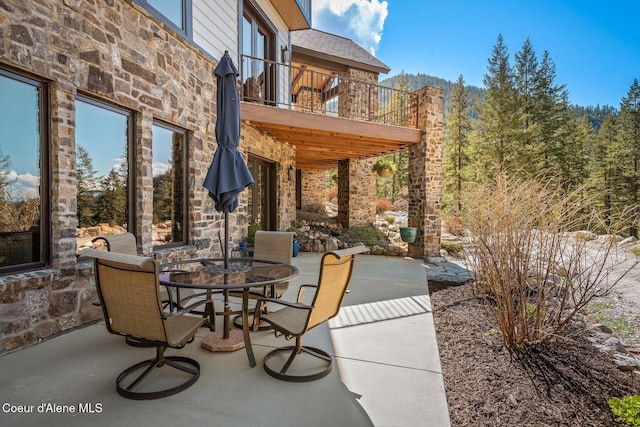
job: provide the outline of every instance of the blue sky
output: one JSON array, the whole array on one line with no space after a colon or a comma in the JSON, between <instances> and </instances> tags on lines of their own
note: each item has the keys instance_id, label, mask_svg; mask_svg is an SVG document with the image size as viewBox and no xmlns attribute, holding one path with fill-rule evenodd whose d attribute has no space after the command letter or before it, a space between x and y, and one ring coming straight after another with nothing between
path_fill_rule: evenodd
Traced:
<instances>
[{"instance_id":1,"label":"blue sky","mask_svg":"<svg viewBox=\"0 0 640 427\"><path fill-rule=\"evenodd\" d=\"M508 47L512 65L514 56L528 37L538 57L546 50L556 65L556 84L566 84L571 103L584 106L597 104L618 107L635 79L640 77L640 5L637 0L594 1L590 0L422 0L418 1L396 0L314 0L313 28L350 38L374 54L391 68L389 77L404 71L408 73L423 73L453 81L461 74L467 84L483 87L482 81L487 69L487 62L500 33Z\"/></svg>"}]
</instances>

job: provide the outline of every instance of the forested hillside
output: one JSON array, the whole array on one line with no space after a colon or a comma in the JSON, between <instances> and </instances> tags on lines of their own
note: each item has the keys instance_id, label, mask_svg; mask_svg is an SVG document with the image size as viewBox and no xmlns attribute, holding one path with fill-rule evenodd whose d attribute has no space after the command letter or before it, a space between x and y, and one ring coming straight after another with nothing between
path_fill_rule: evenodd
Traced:
<instances>
[{"instance_id":1,"label":"forested hillside","mask_svg":"<svg viewBox=\"0 0 640 427\"><path fill-rule=\"evenodd\" d=\"M503 40L500 35L489 57L482 88L467 85L461 75L455 83L423 74L414 75L402 74L383 80L381 84L412 91L427 85L441 87L444 91L443 205L443 215L459 215L464 209L465 192L475 186L502 178L539 180L564 192L582 191L596 200L596 204L606 212L603 223L608 225L610 216L622 212L628 213L628 233L637 237L640 226L640 86L637 79L631 82L628 94L620 94L620 106L575 106L570 103L570 95L565 84L556 82L555 63L546 51L539 57L528 39L512 58ZM406 176L402 172L391 178L380 178L378 185L379 195L394 201L406 184ZM400 172L407 160L406 153L382 156L396 163Z\"/></svg>"},{"instance_id":2,"label":"forested hillside","mask_svg":"<svg viewBox=\"0 0 640 427\"><path fill-rule=\"evenodd\" d=\"M398 88L399 82L406 77L407 86L409 91L414 91L425 86L432 86L441 88L444 92L444 102L445 112L448 107L452 91L455 83L441 78L422 73L414 74L409 74L402 72L400 74L383 79L379 83L384 86ZM586 116L596 131L599 129L605 117L610 113L614 113L616 108L608 105L584 106L571 105L571 108L579 118ZM468 95L470 109L469 114L474 118L477 114L473 108L473 100L483 96L483 89L472 85L465 85L465 89Z\"/></svg>"}]
</instances>

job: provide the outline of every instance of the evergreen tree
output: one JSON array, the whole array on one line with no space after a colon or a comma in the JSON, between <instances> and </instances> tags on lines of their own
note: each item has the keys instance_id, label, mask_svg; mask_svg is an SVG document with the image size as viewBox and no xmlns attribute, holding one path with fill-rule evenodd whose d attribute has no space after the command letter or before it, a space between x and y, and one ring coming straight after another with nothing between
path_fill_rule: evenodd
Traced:
<instances>
[{"instance_id":1,"label":"evergreen tree","mask_svg":"<svg viewBox=\"0 0 640 427\"><path fill-rule=\"evenodd\" d=\"M173 169L171 168L165 172L153 178L154 195L153 200L153 223L158 224L172 219L172 207L173 203L172 178Z\"/></svg>"},{"instance_id":2,"label":"evergreen tree","mask_svg":"<svg viewBox=\"0 0 640 427\"><path fill-rule=\"evenodd\" d=\"M450 195L449 200L444 200L445 207L449 207L453 210L455 215L460 215L462 208L462 193L464 184L466 180L465 171L469 163L469 135L471 131L471 120L468 114L468 94L465 88L465 83L462 75L460 75L453 89L445 121L445 141L443 159L443 185L445 193Z\"/></svg>"},{"instance_id":3,"label":"evergreen tree","mask_svg":"<svg viewBox=\"0 0 640 427\"><path fill-rule=\"evenodd\" d=\"M610 224L609 218L612 207L612 196L614 193L614 184L616 173L619 169L617 168L613 149L616 143L616 119L613 113L609 113L603 120L599 131L589 152L589 187L592 192L597 195L599 199L607 217L605 222L607 226ZM585 114L584 119L589 120Z\"/></svg>"},{"instance_id":4,"label":"evergreen tree","mask_svg":"<svg viewBox=\"0 0 640 427\"><path fill-rule=\"evenodd\" d=\"M78 222L80 227L86 227L94 225L95 207L94 193L98 187L96 183L96 172L93 166L91 157L86 149L80 145L77 145L76 161L77 181L77 214Z\"/></svg>"},{"instance_id":5,"label":"evergreen tree","mask_svg":"<svg viewBox=\"0 0 640 427\"><path fill-rule=\"evenodd\" d=\"M640 208L639 204L640 198L640 87L636 78L626 97L622 99L618 121L617 132L619 148L618 156L622 185L619 189L622 193L622 197L626 206L632 210L632 222L630 232L632 236L638 237L638 229L640 225Z\"/></svg>"},{"instance_id":6,"label":"evergreen tree","mask_svg":"<svg viewBox=\"0 0 640 427\"><path fill-rule=\"evenodd\" d=\"M105 178L101 181L101 194L97 197L96 204L97 217L98 223L107 223L113 226L117 225L122 226L126 225L126 221L127 195L126 186L121 177L113 168Z\"/></svg>"},{"instance_id":7,"label":"evergreen tree","mask_svg":"<svg viewBox=\"0 0 640 427\"><path fill-rule=\"evenodd\" d=\"M496 174L517 169L514 156L519 129L518 113L516 109L516 93L514 85L514 74L509 62L508 50L500 34L489 61L488 71L483 80L485 88L485 98L479 103L479 117L481 125L478 136L476 149L478 168L485 176L490 177Z\"/></svg>"}]
</instances>

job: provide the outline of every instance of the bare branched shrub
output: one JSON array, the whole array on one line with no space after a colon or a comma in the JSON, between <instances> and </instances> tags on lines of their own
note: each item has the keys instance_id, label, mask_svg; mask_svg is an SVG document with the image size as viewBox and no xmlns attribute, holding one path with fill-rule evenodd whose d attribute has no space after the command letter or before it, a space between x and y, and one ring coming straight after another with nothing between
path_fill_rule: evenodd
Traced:
<instances>
[{"instance_id":1,"label":"bare branched shrub","mask_svg":"<svg viewBox=\"0 0 640 427\"><path fill-rule=\"evenodd\" d=\"M605 226L604 221L583 191L565 192L534 181L510 181L501 176L495 183L479 186L467 196L464 222L470 233L470 242L465 245L465 251L476 280L475 290L485 301L485 305L498 324L506 347L518 348L546 343L560 337L568 324L590 300L606 295L611 289L628 271L615 277L611 274L616 258L616 239L606 239L597 243L586 241L590 231L607 228L612 235L614 225Z\"/></svg>"},{"instance_id":2,"label":"bare branched shrub","mask_svg":"<svg viewBox=\"0 0 640 427\"><path fill-rule=\"evenodd\" d=\"M8 191L4 191L0 190L0 231L7 232L15 232L26 231L38 223L40 215L40 203L39 198L30 197L23 197L21 192L17 200L12 200Z\"/></svg>"}]
</instances>

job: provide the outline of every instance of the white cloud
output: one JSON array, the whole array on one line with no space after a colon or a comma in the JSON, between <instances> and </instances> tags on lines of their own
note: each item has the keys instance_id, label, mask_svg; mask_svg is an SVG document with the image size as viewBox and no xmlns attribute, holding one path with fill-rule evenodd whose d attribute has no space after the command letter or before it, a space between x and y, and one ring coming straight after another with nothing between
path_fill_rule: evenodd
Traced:
<instances>
[{"instance_id":1,"label":"white cloud","mask_svg":"<svg viewBox=\"0 0 640 427\"><path fill-rule=\"evenodd\" d=\"M372 0L313 0L313 28L349 38L374 55L378 48L383 32L384 22L388 14L388 1Z\"/></svg>"},{"instance_id":2,"label":"white cloud","mask_svg":"<svg viewBox=\"0 0 640 427\"><path fill-rule=\"evenodd\" d=\"M168 171L171 167L172 166L167 163L156 162L152 164L152 176L155 177L163 174Z\"/></svg>"},{"instance_id":3,"label":"white cloud","mask_svg":"<svg viewBox=\"0 0 640 427\"><path fill-rule=\"evenodd\" d=\"M27 173L19 175L16 171L10 170L2 176L5 183L9 184L8 188L10 193L9 193L12 200L17 201L31 198L38 197L40 185L40 177Z\"/></svg>"}]
</instances>

